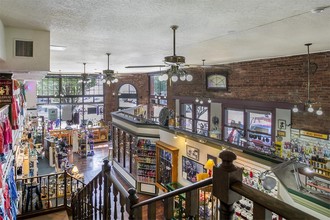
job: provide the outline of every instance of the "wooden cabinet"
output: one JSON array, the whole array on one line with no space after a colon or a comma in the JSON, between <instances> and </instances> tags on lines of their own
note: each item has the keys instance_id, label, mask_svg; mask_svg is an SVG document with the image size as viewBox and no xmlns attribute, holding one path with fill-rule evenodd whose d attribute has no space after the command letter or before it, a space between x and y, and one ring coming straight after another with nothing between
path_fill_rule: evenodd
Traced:
<instances>
[{"instance_id":1,"label":"wooden cabinet","mask_svg":"<svg viewBox=\"0 0 330 220\"><path fill-rule=\"evenodd\" d=\"M93 133L93 139L95 143L103 142L107 142L108 140L108 129L109 131L108 127L104 126L99 126L90 128L89 127L89 131Z\"/></svg>"},{"instance_id":2,"label":"wooden cabinet","mask_svg":"<svg viewBox=\"0 0 330 220\"><path fill-rule=\"evenodd\" d=\"M177 182L178 174L178 153L179 149L173 146L172 146L160 141L157 141L156 144L156 186L165 192L166 190L167 192L166 185L173 182Z\"/></svg>"}]
</instances>

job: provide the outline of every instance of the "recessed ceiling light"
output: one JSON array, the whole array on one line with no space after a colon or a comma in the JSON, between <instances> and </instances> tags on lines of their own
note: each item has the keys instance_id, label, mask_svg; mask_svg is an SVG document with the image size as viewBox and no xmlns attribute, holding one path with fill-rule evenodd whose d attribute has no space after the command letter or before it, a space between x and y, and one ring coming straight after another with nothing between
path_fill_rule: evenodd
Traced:
<instances>
[{"instance_id":1,"label":"recessed ceiling light","mask_svg":"<svg viewBox=\"0 0 330 220\"><path fill-rule=\"evenodd\" d=\"M58 51L62 51L66 50L66 47L64 46L50 45L50 50Z\"/></svg>"}]
</instances>

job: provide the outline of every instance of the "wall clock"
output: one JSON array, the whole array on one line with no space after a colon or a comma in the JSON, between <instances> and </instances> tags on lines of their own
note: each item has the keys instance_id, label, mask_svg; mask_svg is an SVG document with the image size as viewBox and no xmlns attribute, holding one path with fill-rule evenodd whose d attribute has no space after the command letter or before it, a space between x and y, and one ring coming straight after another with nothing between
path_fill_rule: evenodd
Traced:
<instances>
[{"instance_id":1,"label":"wall clock","mask_svg":"<svg viewBox=\"0 0 330 220\"><path fill-rule=\"evenodd\" d=\"M221 73L210 73L206 75L206 89L209 90L227 90L228 88L228 82L227 78L228 74L227 72L223 72Z\"/></svg>"}]
</instances>

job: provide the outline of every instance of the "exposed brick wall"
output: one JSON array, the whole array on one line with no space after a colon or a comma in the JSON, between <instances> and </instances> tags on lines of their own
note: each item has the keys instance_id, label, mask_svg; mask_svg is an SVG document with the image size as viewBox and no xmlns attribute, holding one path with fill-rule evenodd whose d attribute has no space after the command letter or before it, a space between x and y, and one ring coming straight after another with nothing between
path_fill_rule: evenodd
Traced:
<instances>
[{"instance_id":1,"label":"exposed brick wall","mask_svg":"<svg viewBox=\"0 0 330 220\"><path fill-rule=\"evenodd\" d=\"M105 85L104 88L105 97L104 104L105 113L104 117L106 121L111 121L111 112L117 111L118 109L118 92L120 87L124 84L130 84L134 86L136 88L138 97L138 104L148 104L149 102L149 82L148 75L144 73L139 74L138 73L134 74L121 74L119 78L119 82L114 84L111 84L111 86Z\"/></svg>"},{"instance_id":2,"label":"exposed brick wall","mask_svg":"<svg viewBox=\"0 0 330 220\"><path fill-rule=\"evenodd\" d=\"M173 96L194 97L205 97L213 99L235 99L265 102L282 102L292 104L298 104L299 100L304 103L307 99L307 55L258 60L246 62L240 62L225 65L221 67L229 69L228 92L211 92L206 90L205 78L206 72L216 72L220 69L196 68L187 69L194 77L193 82L177 82L168 87L168 104L170 108L174 109ZM311 75L310 79L311 83L310 92L311 100L320 102L325 113L321 116L304 112L300 112L292 115L292 128L303 129L324 133L330 133L330 52L316 53L310 55L311 62L315 62L318 66L316 73ZM124 82L129 82L136 86L139 91L139 103L148 103L148 78L146 74L140 76L132 75L135 77L128 76L127 81L125 76L120 83ZM106 100L106 104L111 106L105 109L109 112L119 104ZM113 93L108 91L107 95Z\"/></svg>"}]
</instances>

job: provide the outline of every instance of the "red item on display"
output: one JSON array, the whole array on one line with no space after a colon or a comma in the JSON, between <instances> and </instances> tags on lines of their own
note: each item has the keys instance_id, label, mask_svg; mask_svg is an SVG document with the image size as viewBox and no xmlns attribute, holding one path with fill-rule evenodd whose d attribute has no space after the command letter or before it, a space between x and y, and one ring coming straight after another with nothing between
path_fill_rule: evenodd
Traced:
<instances>
[{"instance_id":1,"label":"red item on display","mask_svg":"<svg viewBox=\"0 0 330 220\"><path fill-rule=\"evenodd\" d=\"M18 128L18 106L15 98L13 96L12 99L11 109L12 123L12 130L17 130Z\"/></svg>"},{"instance_id":2,"label":"red item on display","mask_svg":"<svg viewBox=\"0 0 330 220\"><path fill-rule=\"evenodd\" d=\"M252 177L253 179L253 172L251 170L249 175L251 179Z\"/></svg>"}]
</instances>

